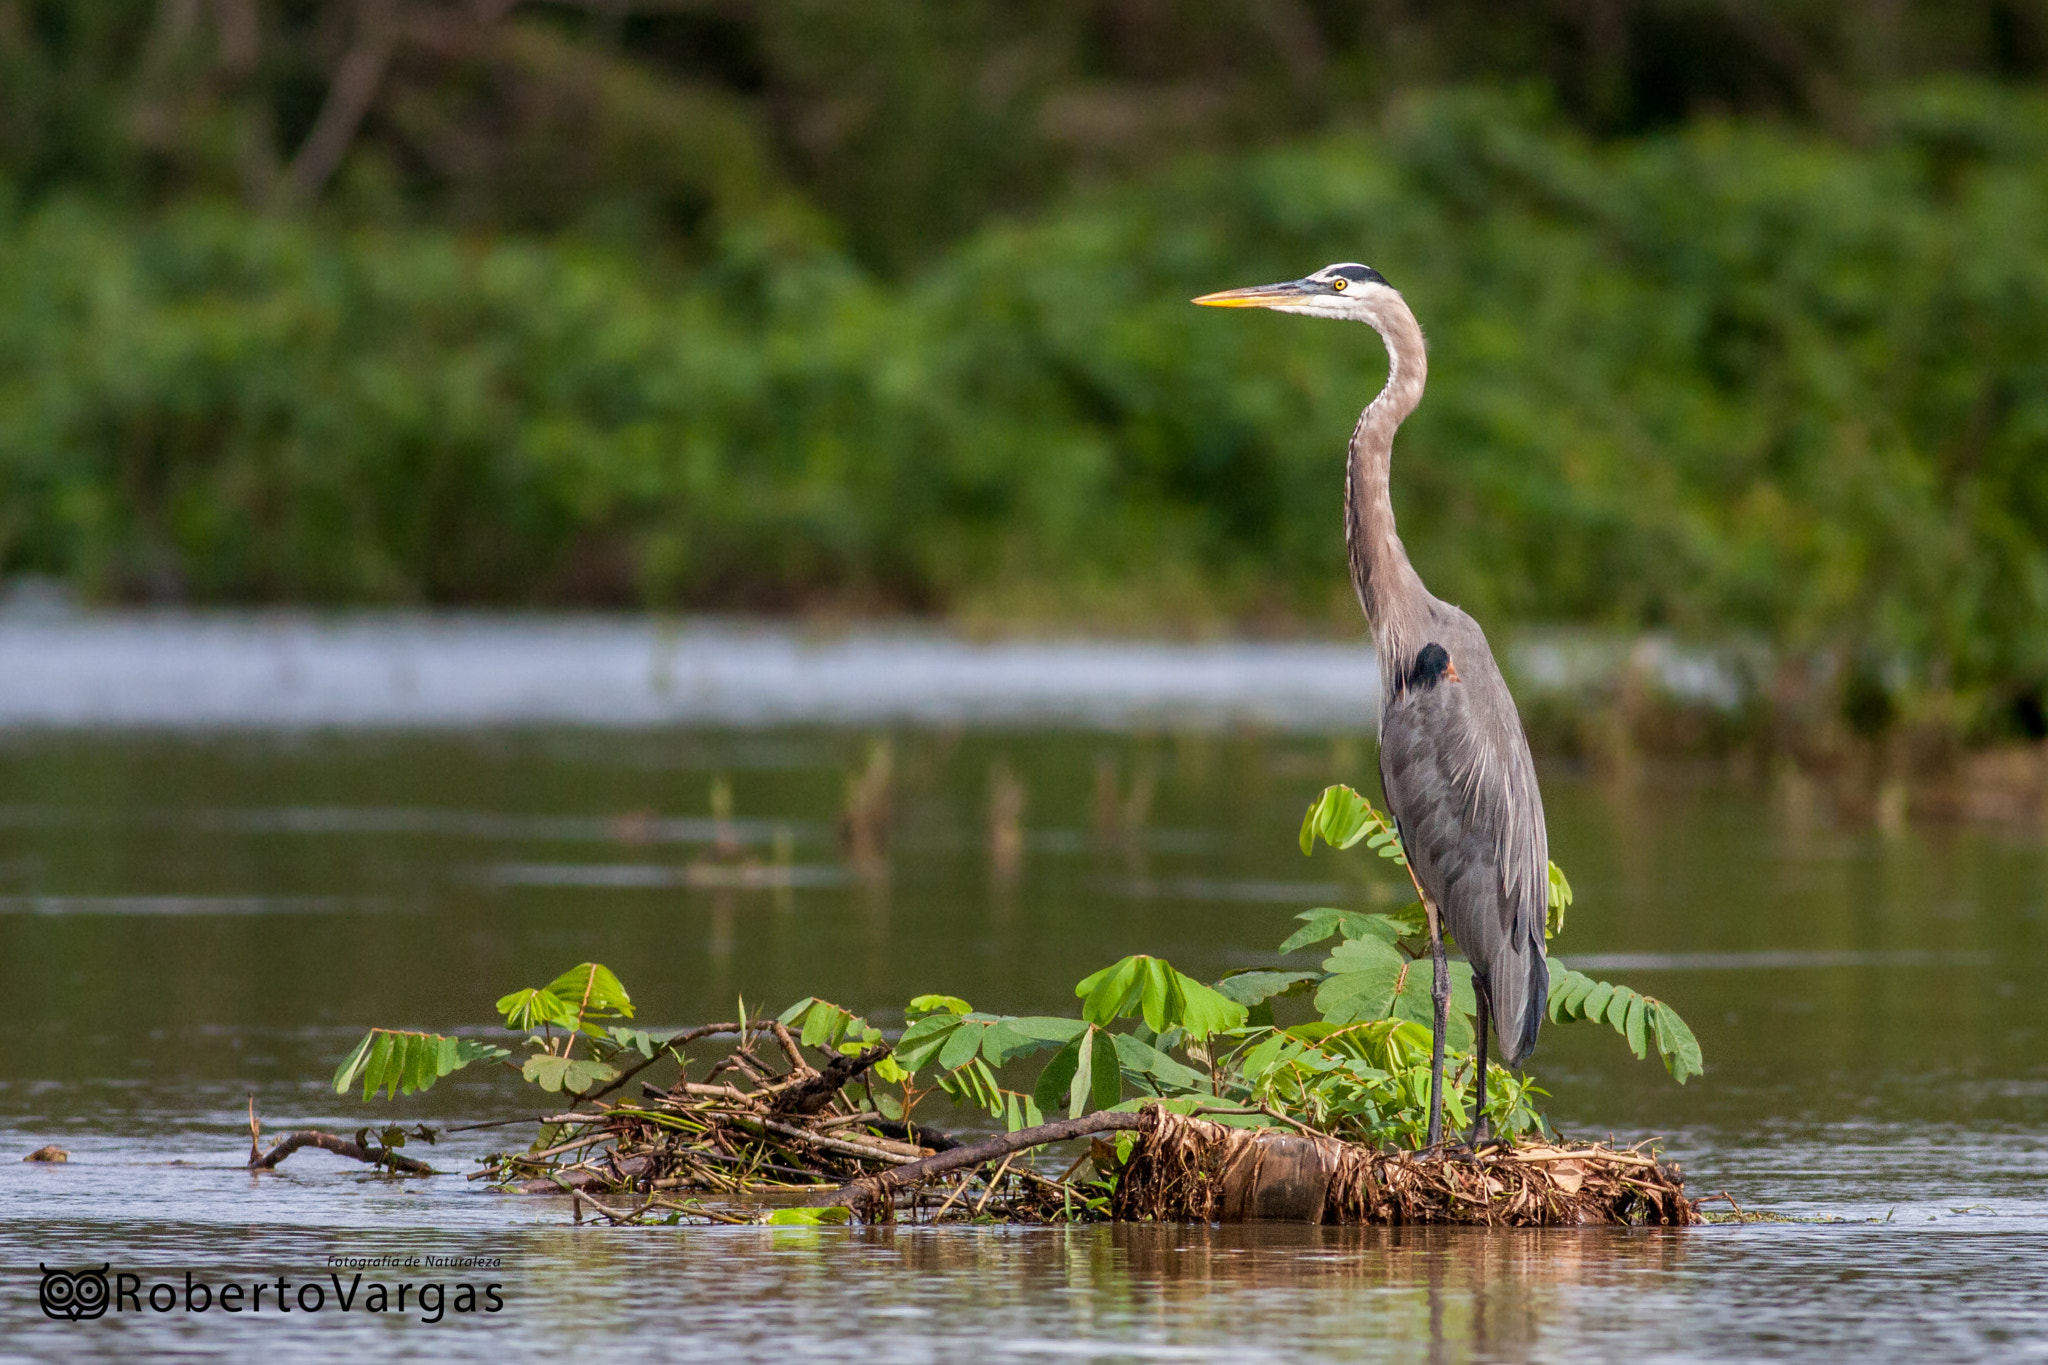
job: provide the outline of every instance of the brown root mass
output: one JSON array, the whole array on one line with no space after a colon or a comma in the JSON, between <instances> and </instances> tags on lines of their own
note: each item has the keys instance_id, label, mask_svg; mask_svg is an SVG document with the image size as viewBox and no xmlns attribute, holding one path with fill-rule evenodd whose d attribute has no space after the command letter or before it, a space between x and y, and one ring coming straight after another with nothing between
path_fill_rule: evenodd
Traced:
<instances>
[{"instance_id":1,"label":"brown root mass","mask_svg":"<svg viewBox=\"0 0 2048 1365\"><path fill-rule=\"evenodd\" d=\"M1702 1222L1696 1203L1685 1196L1679 1168L1642 1150L1596 1144L1492 1146L1473 1153L1382 1152L1331 1138L1269 1129L1246 1129L1154 1110L1147 1115L1154 1121L1121 1170L1110 1206L1115 1218L1191 1222L1226 1222L1271 1219L1336 1224L1460 1223L1492 1226L1621 1225L1688 1225Z\"/></svg>"}]
</instances>

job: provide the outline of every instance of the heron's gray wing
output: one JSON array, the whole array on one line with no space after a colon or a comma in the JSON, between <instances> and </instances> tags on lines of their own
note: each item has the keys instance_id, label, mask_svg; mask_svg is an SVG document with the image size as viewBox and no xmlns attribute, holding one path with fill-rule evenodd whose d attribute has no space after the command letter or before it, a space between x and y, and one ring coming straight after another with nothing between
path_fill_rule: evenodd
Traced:
<instances>
[{"instance_id":1,"label":"heron's gray wing","mask_svg":"<svg viewBox=\"0 0 2048 1365\"><path fill-rule=\"evenodd\" d=\"M1547 903L1547 838L1533 764L1514 704L1476 626L1467 634L1448 621L1438 625L1460 679L1392 692L1382 713L1380 759L1383 788L1417 879L1435 901L1449 929L1490 990L1496 1030L1508 1060L1519 1060L1532 1047L1549 987L1543 933Z\"/></svg>"}]
</instances>

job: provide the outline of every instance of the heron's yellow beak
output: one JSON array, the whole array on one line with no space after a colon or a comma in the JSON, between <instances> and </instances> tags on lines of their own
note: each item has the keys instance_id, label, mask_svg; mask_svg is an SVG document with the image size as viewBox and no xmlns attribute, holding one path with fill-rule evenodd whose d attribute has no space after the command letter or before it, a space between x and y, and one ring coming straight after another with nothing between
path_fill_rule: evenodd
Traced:
<instances>
[{"instance_id":1,"label":"heron's yellow beak","mask_svg":"<svg viewBox=\"0 0 2048 1365\"><path fill-rule=\"evenodd\" d=\"M1196 305L1233 308L1266 307L1298 301L1312 292L1302 282L1296 281L1222 291L1201 296L1192 300Z\"/></svg>"}]
</instances>

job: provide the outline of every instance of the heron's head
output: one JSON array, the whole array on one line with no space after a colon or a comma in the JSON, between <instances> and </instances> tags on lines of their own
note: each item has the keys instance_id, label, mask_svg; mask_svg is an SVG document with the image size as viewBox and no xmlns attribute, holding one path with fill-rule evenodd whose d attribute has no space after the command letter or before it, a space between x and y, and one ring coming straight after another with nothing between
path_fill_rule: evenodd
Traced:
<instances>
[{"instance_id":1,"label":"heron's head","mask_svg":"<svg viewBox=\"0 0 2048 1365\"><path fill-rule=\"evenodd\" d=\"M1195 304L1218 307L1256 307L1292 313L1376 322L1381 309L1400 300L1398 292L1372 267L1356 263L1331 264L1299 280L1212 293L1193 299Z\"/></svg>"}]
</instances>

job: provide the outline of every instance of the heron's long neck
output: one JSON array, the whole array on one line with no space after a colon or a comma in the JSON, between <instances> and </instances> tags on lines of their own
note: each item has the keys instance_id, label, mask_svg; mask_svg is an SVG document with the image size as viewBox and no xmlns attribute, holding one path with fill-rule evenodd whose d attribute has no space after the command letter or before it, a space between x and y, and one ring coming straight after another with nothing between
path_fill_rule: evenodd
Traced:
<instances>
[{"instance_id":1,"label":"heron's long neck","mask_svg":"<svg viewBox=\"0 0 2048 1365\"><path fill-rule=\"evenodd\" d=\"M1385 387L1361 415L1350 442L1346 494L1346 534L1351 575L1385 673L1428 642L1418 637L1426 627L1427 592L1408 559L1396 529L1390 494L1391 447L1396 430L1421 400L1426 380L1427 361L1422 330L1405 304L1395 300L1372 320L1389 352L1389 374Z\"/></svg>"}]
</instances>

